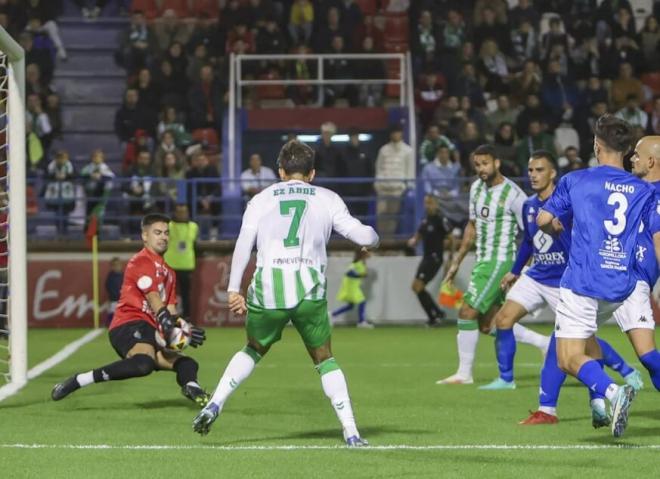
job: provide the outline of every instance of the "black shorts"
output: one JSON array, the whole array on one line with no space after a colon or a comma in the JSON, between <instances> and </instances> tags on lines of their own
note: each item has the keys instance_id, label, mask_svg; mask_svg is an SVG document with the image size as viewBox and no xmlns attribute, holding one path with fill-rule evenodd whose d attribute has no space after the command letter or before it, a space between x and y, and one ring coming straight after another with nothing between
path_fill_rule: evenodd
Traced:
<instances>
[{"instance_id":1,"label":"black shorts","mask_svg":"<svg viewBox=\"0 0 660 479\"><path fill-rule=\"evenodd\" d=\"M433 254L434 255L424 256L419 264L415 278L427 284L435 277L439 270L442 265L442 258L437 255Z\"/></svg>"},{"instance_id":2,"label":"black shorts","mask_svg":"<svg viewBox=\"0 0 660 479\"><path fill-rule=\"evenodd\" d=\"M143 343L152 345L157 350L163 349L156 339L157 331L155 327L146 321L142 320L128 322L109 331L109 335L110 343L120 357L125 358L130 350L138 343Z\"/></svg>"}]
</instances>

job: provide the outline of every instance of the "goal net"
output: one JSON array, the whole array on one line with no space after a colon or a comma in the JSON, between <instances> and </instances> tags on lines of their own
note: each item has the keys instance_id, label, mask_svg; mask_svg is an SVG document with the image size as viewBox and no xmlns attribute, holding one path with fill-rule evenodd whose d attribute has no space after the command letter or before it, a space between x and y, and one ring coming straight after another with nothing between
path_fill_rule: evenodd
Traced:
<instances>
[{"instance_id":1,"label":"goal net","mask_svg":"<svg viewBox=\"0 0 660 479\"><path fill-rule=\"evenodd\" d=\"M26 243L26 210L25 147L24 57L22 48L0 26L0 400L24 385L27 380L27 282Z\"/></svg>"}]
</instances>

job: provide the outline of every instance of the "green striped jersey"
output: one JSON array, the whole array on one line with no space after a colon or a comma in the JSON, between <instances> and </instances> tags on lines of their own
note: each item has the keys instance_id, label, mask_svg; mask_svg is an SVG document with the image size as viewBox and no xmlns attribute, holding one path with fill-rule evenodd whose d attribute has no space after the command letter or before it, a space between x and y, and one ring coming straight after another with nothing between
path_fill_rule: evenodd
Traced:
<instances>
[{"instance_id":1,"label":"green striped jersey","mask_svg":"<svg viewBox=\"0 0 660 479\"><path fill-rule=\"evenodd\" d=\"M267 309L289 309L295 307L304 299L326 299L327 281L325 275L327 264L326 246L333 229L344 236L362 245L370 246L378 243L378 237L371 227L365 226L350 215L344 202L337 194L327 189L299 181L293 180L272 185L253 197L244 213L242 226L232 262L229 291L238 291L243 272L240 266L242 260L236 256L245 256L240 250L246 248L242 241L247 242L248 254L256 240L257 250L257 267L247 292L247 302Z\"/></svg>"},{"instance_id":2,"label":"green striped jersey","mask_svg":"<svg viewBox=\"0 0 660 479\"><path fill-rule=\"evenodd\" d=\"M519 229L523 230L522 215L522 206L527 197L523 191L512 181L505 177L503 182L490 188L479 178L471 185L469 203L469 219L475 222L476 234L476 251L477 261L514 261L516 254L516 237Z\"/></svg>"}]
</instances>

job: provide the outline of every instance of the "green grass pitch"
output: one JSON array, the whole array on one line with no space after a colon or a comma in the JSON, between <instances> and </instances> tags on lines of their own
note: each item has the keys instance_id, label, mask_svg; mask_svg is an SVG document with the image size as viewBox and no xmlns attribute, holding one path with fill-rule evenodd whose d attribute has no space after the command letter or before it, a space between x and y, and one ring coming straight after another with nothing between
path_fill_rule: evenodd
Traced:
<instances>
[{"instance_id":1,"label":"green grass pitch","mask_svg":"<svg viewBox=\"0 0 660 479\"><path fill-rule=\"evenodd\" d=\"M516 366L518 391L477 391L477 386L497 376L492 338L481 336L473 386L437 386L434 381L454 372L456 364L455 328L379 328L374 330L336 329L333 336L335 357L346 374L360 430L375 448L354 451L343 448L339 425L298 336L291 327L231 399L207 438L192 433L191 422L198 409L181 395L172 373L157 373L145 378L90 386L55 404L48 398L53 383L74 373L116 360L105 334L32 382L20 393L0 403L0 465L3 478L134 478L163 476L187 478L346 477L350 478L449 477L659 477L660 411L657 394L644 370L646 385L633 406L629 428L622 440L613 440L608 431L591 429L587 392L570 378L559 401L559 425L527 427L517 425L536 405L541 354L534 348L519 345ZM200 381L211 391L230 357L244 344L243 331L238 329L210 329L206 345L193 353L200 363ZM85 332L81 330L41 330L30 332L30 365L36 364ZM630 361L635 356L619 330L609 326L601 332ZM15 445L38 445L42 448L20 448ZM410 448L383 449L390 445ZM531 446L515 450L509 446Z\"/></svg>"}]
</instances>

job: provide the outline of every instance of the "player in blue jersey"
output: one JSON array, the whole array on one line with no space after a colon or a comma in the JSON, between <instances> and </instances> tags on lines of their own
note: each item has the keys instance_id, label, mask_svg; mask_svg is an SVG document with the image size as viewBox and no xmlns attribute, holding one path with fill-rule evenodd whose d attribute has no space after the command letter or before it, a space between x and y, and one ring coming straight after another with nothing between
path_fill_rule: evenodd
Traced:
<instances>
[{"instance_id":1,"label":"player in blue jersey","mask_svg":"<svg viewBox=\"0 0 660 479\"><path fill-rule=\"evenodd\" d=\"M557 167L551 153L543 150L539 150L532 153L528 166L528 173L532 188L537 194L526 200L523 206L523 239L511 272L504 277L501 283L502 290L510 289L505 303L495 316L496 330L496 354L500 375L492 382L479 388L486 390L516 389L513 377L513 363L516 350L514 330L521 319L528 314L533 313L548 305L554 313L559 299L559 283L567 263L570 246L570 232L571 218L569 214L560 220L566 228L556 238L540 230L536 224L536 216L555 189L554 181L557 175ZM618 353L607 343L599 339L608 366L613 367L623 375L628 377L627 382L633 382L641 385L641 378L638 372L628 366ZM522 269L532 257L534 264L521 275ZM556 365L556 355L549 351L549 356L555 357L555 368L559 375L563 375Z\"/></svg>"},{"instance_id":2,"label":"player in blue jersey","mask_svg":"<svg viewBox=\"0 0 660 479\"><path fill-rule=\"evenodd\" d=\"M631 150L632 130L629 124L611 115L602 115L595 125L594 150L599 166L570 173L563 177L537 217L537 224L546 233L559 234L563 229L560 219L571 212L573 216L569 261L560 283L560 301L557 307L555 330L559 366L591 389L607 397L612 406L612 432L615 437L621 436L627 425L629 408L636 393L631 385L618 386L603 370L597 359L601 354L594 335L600 322L609 317L627 298L629 307L648 292L648 284L638 280L634 270L635 256L639 230L651 207L655 206L653 189L646 183L623 170L623 157ZM624 319L634 320L629 314L615 314L614 318L624 330L634 329ZM649 318L638 317L634 321L638 323Z\"/></svg>"}]
</instances>

